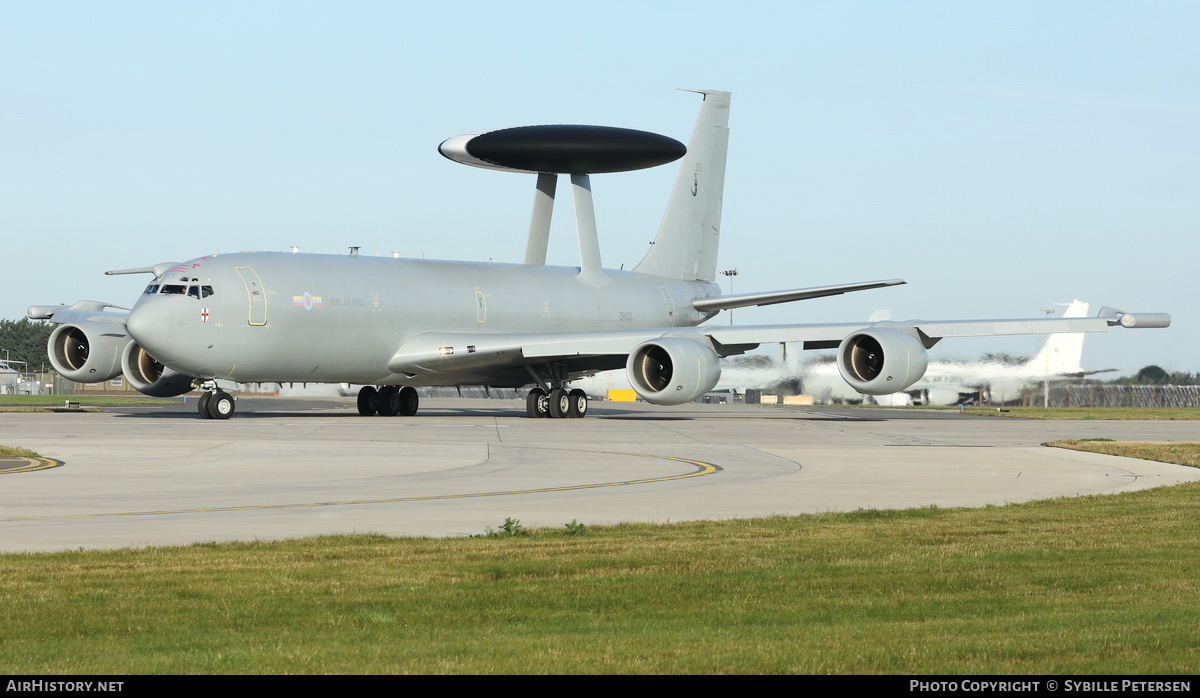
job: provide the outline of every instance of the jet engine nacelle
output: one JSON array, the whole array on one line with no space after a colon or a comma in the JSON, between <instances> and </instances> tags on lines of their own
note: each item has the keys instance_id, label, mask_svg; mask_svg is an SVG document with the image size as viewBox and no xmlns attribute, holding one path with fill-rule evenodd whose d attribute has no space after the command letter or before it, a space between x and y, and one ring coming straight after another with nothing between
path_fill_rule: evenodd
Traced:
<instances>
[{"instance_id":1,"label":"jet engine nacelle","mask_svg":"<svg viewBox=\"0 0 1200 698\"><path fill-rule=\"evenodd\" d=\"M838 349L837 363L840 374L847 383L858 392L871 395L884 395L904 390L918 381L925 373L928 367L927 350L913 334L897 329L873 327L850 335L841 342Z\"/></svg>"},{"instance_id":2,"label":"jet engine nacelle","mask_svg":"<svg viewBox=\"0 0 1200 698\"><path fill-rule=\"evenodd\" d=\"M138 391L149 396L162 398L180 395L193 390L193 378L178 372L160 363L135 341L130 341L122 351L121 366L127 380Z\"/></svg>"},{"instance_id":3,"label":"jet engine nacelle","mask_svg":"<svg viewBox=\"0 0 1200 698\"><path fill-rule=\"evenodd\" d=\"M121 356L124 348L131 340L122 325L85 321L77 323L60 325L52 332L48 341L48 356L54 369L69 380L85 383L96 383L112 379L121 374Z\"/></svg>"},{"instance_id":4,"label":"jet engine nacelle","mask_svg":"<svg viewBox=\"0 0 1200 698\"><path fill-rule=\"evenodd\" d=\"M627 373L632 386L639 396L648 402L661 405L676 405L690 402L709 392L719 381L721 373L718 357L710 347L690 339L666 337L646 342L638 346L627 358Z\"/></svg>"}]
</instances>

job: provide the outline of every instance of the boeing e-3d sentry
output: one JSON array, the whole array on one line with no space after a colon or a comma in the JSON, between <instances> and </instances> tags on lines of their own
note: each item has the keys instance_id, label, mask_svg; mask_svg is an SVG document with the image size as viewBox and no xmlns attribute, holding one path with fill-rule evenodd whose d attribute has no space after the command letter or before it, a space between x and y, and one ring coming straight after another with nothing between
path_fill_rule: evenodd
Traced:
<instances>
[{"instance_id":1,"label":"boeing e-3d sentry","mask_svg":"<svg viewBox=\"0 0 1200 698\"><path fill-rule=\"evenodd\" d=\"M524 264L497 264L336 255L265 253L213 254L186 261L107 273L150 273L155 277L130 310L90 300L67 306L32 306L27 315L61 324L50 336L48 351L53 367L70 380L98 383L123 373L135 388L151 396L174 396L198 388L205 391L198 403L201 417L221 419L232 416L236 403L217 381L361 383L357 409L364 415L413 415L419 407L415 386L477 384L505 387L531 386L525 406L530 417L583 417L589 400L582 390L567 388L571 378L623 367L639 396L652 404L680 405L706 394L720 379L719 358L746 352L765 342L803 342L804 348L836 348L839 373L857 392L891 394L914 384L927 371L927 349L946 337L1105 331L1110 327L1167 327L1168 314L1132 314L1108 308L1092 318L892 322L750 326L702 325L723 310L795 301L905 283L898 279L724 296L715 280L727 148L730 93L703 90L700 113L686 149L673 139L638 131L588 126L519 127L455 137L439 147L445 157L476 166L538 175ZM604 269L601 264L589 175L659 165L684 157L659 230L650 250L633 270ZM578 268L545 265L550 216L559 174L570 174L581 260Z\"/></svg>"}]
</instances>

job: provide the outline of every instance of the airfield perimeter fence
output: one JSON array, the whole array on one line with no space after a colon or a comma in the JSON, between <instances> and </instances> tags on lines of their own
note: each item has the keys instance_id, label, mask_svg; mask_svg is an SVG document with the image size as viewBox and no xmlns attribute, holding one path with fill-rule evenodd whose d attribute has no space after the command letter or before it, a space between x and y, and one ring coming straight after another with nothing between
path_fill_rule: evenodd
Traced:
<instances>
[{"instance_id":1,"label":"airfield perimeter fence","mask_svg":"<svg viewBox=\"0 0 1200 698\"><path fill-rule=\"evenodd\" d=\"M1200 407L1200 385L1124 385L1083 383L1069 384L1051 385L1049 403L1050 407ZM1033 390L1029 404L1037 406L1042 405L1042 392Z\"/></svg>"}]
</instances>

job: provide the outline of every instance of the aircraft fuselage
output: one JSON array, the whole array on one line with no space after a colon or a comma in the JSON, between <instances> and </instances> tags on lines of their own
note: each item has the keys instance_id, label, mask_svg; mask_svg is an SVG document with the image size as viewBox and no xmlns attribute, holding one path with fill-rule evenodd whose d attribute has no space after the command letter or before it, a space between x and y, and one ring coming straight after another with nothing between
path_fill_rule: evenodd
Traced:
<instances>
[{"instance_id":1,"label":"aircraft fuselage","mask_svg":"<svg viewBox=\"0 0 1200 698\"><path fill-rule=\"evenodd\" d=\"M162 363L187 375L247 382L344 382L364 384L449 384L474 382L522 385L532 381L524 369L495 370L484 361L458 364L466 370L396 373L388 363L414 340L431 333L471 333L477 336L695 326L713 315L692 309L692 299L720 295L715 283L677 280L625 271L605 270L606 279L596 286L582 281L577 268L400 259L361 256L272 253L239 253L202 257L179 265L155 281L137 301L126 324L132 337Z\"/></svg>"}]
</instances>

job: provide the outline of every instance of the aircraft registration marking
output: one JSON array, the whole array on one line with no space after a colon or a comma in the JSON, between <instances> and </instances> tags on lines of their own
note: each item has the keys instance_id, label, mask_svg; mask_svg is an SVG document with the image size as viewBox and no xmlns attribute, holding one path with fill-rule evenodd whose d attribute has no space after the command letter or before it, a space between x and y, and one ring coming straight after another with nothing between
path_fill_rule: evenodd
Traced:
<instances>
[{"instance_id":1,"label":"aircraft registration marking","mask_svg":"<svg viewBox=\"0 0 1200 698\"><path fill-rule=\"evenodd\" d=\"M643 479L515 490L390 498L280 504L273 504L144 511L39 516L0 518L0 521L18 521L172 515L211 512L347 506L445 500L536 494L648 484L687 479L714 474L724 469L719 465L691 459L644 454L601 451L596 453L673 461L692 465L696 468L689 472ZM570 451L574 453L582 453L587 451Z\"/></svg>"}]
</instances>

